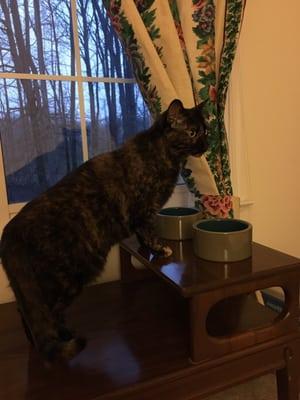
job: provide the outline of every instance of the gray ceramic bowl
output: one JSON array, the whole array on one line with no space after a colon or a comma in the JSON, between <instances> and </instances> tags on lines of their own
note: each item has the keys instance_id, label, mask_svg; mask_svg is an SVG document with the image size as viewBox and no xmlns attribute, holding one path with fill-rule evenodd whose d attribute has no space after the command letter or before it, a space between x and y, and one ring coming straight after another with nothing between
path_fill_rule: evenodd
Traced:
<instances>
[{"instance_id":1,"label":"gray ceramic bowl","mask_svg":"<svg viewBox=\"0 0 300 400\"><path fill-rule=\"evenodd\" d=\"M163 208L157 215L156 222L156 232L158 236L164 239L176 240L180 240L191 239L193 236L193 225L196 221L200 219L202 215L200 211L196 208L182 207L171 207L167 208Z\"/></svg>"},{"instance_id":2,"label":"gray ceramic bowl","mask_svg":"<svg viewBox=\"0 0 300 400\"><path fill-rule=\"evenodd\" d=\"M252 244L252 225L248 222L237 219L205 219L195 223L193 226L193 248L196 255L201 258L212 261L227 262L243 260L251 256Z\"/></svg>"}]
</instances>

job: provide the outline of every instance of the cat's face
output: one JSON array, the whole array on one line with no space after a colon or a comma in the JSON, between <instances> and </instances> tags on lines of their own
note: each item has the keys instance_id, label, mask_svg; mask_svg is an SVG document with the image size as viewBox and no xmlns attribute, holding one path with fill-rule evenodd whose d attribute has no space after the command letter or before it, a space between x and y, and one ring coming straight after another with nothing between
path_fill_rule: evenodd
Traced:
<instances>
[{"instance_id":1,"label":"cat's face","mask_svg":"<svg viewBox=\"0 0 300 400\"><path fill-rule=\"evenodd\" d=\"M166 135L170 144L179 155L184 156L192 155L195 156L199 156L206 152L208 148L206 127L202 112L202 105L189 109L185 109L180 100L174 100L170 105L167 111L167 119L168 127Z\"/></svg>"}]
</instances>

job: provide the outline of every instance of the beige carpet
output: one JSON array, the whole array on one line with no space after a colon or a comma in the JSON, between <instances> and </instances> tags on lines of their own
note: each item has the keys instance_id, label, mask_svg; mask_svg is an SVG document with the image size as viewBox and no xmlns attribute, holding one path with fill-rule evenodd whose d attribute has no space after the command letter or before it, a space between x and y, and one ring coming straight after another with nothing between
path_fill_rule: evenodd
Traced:
<instances>
[{"instance_id":1,"label":"beige carpet","mask_svg":"<svg viewBox=\"0 0 300 400\"><path fill-rule=\"evenodd\" d=\"M234 387L207 398L207 400L277 400L276 387L275 375L270 374L256 379L240 385Z\"/></svg>"}]
</instances>

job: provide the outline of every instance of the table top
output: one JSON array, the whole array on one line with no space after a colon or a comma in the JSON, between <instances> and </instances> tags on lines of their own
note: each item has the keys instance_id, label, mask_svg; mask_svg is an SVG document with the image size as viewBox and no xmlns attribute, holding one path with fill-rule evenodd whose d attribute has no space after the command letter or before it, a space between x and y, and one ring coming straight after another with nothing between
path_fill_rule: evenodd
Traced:
<instances>
[{"instance_id":1,"label":"table top","mask_svg":"<svg viewBox=\"0 0 300 400\"><path fill-rule=\"evenodd\" d=\"M195 294L218 288L229 286L233 283L240 283L256 279L263 276L268 277L276 276L279 272L288 272L292 270L300 271L300 259L286 254L257 243L252 243L252 257L241 261L231 262L214 262L201 259L194 254L191 240L178 241L166 240L162 241L173 249L173 254L166 258L155 256L148 250L140 246L138 241L134 235L121 243L121 247L126 250L146 266L162 278L167 281L180 291L181 295L185 297L190 297Z\"/></svg>"}]
</instances>

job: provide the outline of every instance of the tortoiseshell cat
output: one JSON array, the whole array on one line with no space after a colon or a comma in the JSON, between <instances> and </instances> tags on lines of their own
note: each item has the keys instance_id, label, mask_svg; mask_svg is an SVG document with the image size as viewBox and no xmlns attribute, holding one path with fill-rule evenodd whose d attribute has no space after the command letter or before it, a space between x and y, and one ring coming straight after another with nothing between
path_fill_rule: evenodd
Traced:
<instances>
[{"instance_id":1,"label":"tortoiseshell cat","mask_svg":"<svg viewBox=\"0 0 300 400\"><path fill-rule=\"evenodd\" d=\"M17 300L20 311L25 318L24 327L30 338L30 330L35 345L44 359L48 360L73 358L84 346L84 339L77 338L64 326L64 310L80 292L83 286L94 279L103 268L110 248L135 232L141 242L158 254L165 256L171 255L171 249L162 246L154 234L153 223L157 212L161 209L172 193L181 167L187 156L202 154L207 150L206 131L201 106L185 110L179 100L174 100L169 107L157 120L150 129L146 130L124 144L122 148L107 154L96 156L65 177L54 186L26 205L6 226L3 232L0 251L2 262Z\"/></svg>"}]
</instances>

